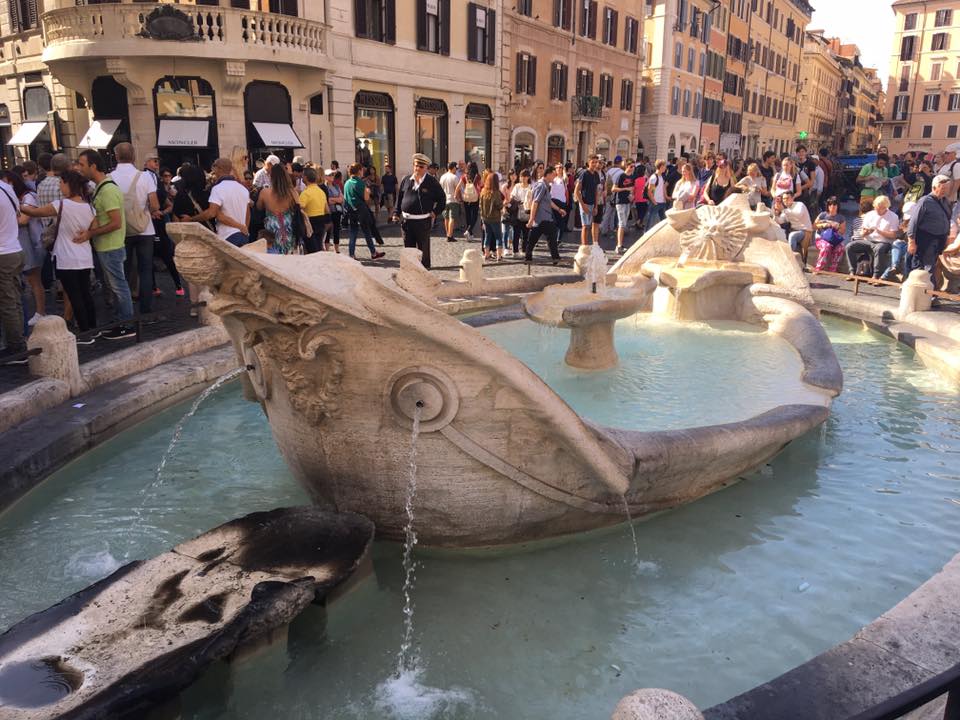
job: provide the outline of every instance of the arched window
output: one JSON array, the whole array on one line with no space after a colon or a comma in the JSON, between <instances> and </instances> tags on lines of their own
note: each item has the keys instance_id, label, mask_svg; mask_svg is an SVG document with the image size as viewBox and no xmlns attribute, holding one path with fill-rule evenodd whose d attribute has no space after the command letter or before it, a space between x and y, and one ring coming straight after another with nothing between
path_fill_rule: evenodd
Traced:
<instances>
[{"instance_id":1,"label":"arched window","mask_svg":"<svg viewBox=\"0 0 960 720\"><path fill-rule=\"evenodd\" d=\"M46 88L42 86L33 86L25 88L23 93L24 113L24 121L43 121L47 120L47 114L52 108L51 98Z\"/></svg>"},{"instance_id":2,"label":"arched window","mask_svg":"<svg viewBox=\"0 0 960 720\"><path fill-rule=\"evenodd\" d=\"M518 171L532 166L534 158L535 146L536 139L532 133L525 131L516 133L514 141L514 166Z\"/></svg>"}]
</instances>

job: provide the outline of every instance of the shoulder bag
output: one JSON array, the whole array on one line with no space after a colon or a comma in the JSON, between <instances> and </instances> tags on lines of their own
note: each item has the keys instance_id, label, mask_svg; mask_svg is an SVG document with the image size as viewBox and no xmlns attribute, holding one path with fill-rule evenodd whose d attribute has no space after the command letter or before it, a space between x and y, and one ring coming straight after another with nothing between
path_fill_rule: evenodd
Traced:
<instances>
[{"instance_id":1,"label":"shoulder bag","mask_svg":"<svg viewBox=\"0 0 960 720\"><path fill-rule=\"evenodd\" d=\"M58 234L62 216L63 206L66 200L65 198L61 198L58 208L55 221L46 226L43 230L41 235L41 239L44 249L48 251L52 249L55 244Z\"/></svg>"}]
</instances>

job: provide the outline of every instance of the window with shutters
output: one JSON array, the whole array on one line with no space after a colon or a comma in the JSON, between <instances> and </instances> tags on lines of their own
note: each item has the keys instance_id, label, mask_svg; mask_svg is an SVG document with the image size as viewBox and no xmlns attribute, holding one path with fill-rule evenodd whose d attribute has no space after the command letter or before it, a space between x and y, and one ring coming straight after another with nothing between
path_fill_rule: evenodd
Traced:
<instances>
[{"instance_id":1,"label":"window with shutters","mask_svg":"<svg viewBox=\"0 0 960 720\"><path fill-rule=\"evenodd\" d=\"M572 30L573 6L574 0L554 0L553 15L553 25L564 30Z\"/></svg>"},{"instance_id":2,"label":"window with shutters","mask_svg":"<svg viewBox=\"0 0 960 720\"><path fill-rule=\"evenodd\" d=\"M682 32L687 28L688 14L688 0L678 0L677 11L678 15L675 29L680 32Z\"/></svg>"},{"instance_id":3,"label":"window with shutters","mask_svg":"<svg viewBox=\"0 0 960 720\"><path fill-rule=\"evenodd\" d=\"M931 67L930 78L931 81L940 81L942 74L942 63L936 62L938 63L932 63Z\"/></svg>"},{"instance_id":4,"label":"window with shutters","mask_svg":"<svg viewBox=\"0 0 960 720\"><path fill-rule=\"evenodd\" d=\"M390 44L396 44L396 0L354 0L355 35L359 38L364 38Z\"/></svg>"},{"instance_id":5,"label":"window with shutters","mask_svg":"<svg viewBox=\"0 0 960 720\"><path fill-rule=\"evenodd\" d=\"M932 125L924 125L922 128L922 138L926 139L931 138L932 134Z\"/></svg>"},{"instance_id":6,"label":"window with shutters","mask_svg":"<svg viewBox=\"0 0 960 720\"><path fill-rule=\"evenodd\" d=\"M693 73L695 69L695 65L696 55L694 47L688 48L687 65L687 71Z\"/></svg>"},{"instance_id":7,"label":"window with shutters","mask_svg":"<svg viewBox=\"0 0 960 720\"><path fill-rule=\"evenodd\" d=\"M450 18L451 0L417 0L417 46L419 50L446 55L450 55Z\"/></svg>"},{"instance_id":8,"label":"window with shutters","mask_svg":"<svg viewBox=\"0 0 960 720\"><path fill-rule=\"evenodd\" d=\"M633 106L633 82L624 78L621 83L620 110L631 110Z\"/></svg>"},{"instance_id":9,"label":"window with shutters","mask_svg":"<svg viewBox=\"0 0 960 720\"><path fill-rule=\"evenodd\" d=\"M693 118L700 119L702 110L702 96L701 92L697 91L694 96L693 113Z\"/></svg>"},{"instance_id":10,"label":"window with shutters","mask_svg":"<svg viewBox=\"0 0 960 720\"><path fill-rule=\"evenodd\" d=\"M916 36L905 36L901 38L900 61L910 61L914 60L914 55L916 39Z\"/></svg>"},{"instance_id":11,"label":"window with shutters","mask_svg":"<svg viewBox=\"0 0 960 720\"><path fill-rule=\"evenodd\" d=\"M691 109L691 92L689 89L685 89L683 95L683 115L689 118Z\"/></svg>"},{"instance_id":12,"label":"window with shutters","mask_svg":"<svg viewBox=\"0 0 960 720\"><path fill-rule=\"evenodd\" d=\"M956 111L960 111L960 93L951 93L948 97L948 111L954 112Z\"/></svg>"},{"instance_id":13,"label":"window with shutters","mask_svg":"<svg viewBox=\"0 0 960 720\"><path fill-rule=\"evenodd\" d=\"M910 77L912 69L911 65L903 65L901 68L901 73L899 81L898 92L907 92L909 88Z\"/></svg>"},{"instance_id":14,"label":"window with shutters","mask_svg":"<svg viewBox=\"0 0 960 720\"><path fill-rule=\"evenodd\" d=\"M494 65L496 56L496 14L495 10L485 8L470 1L467 5L467 60Z\"/></svg>"},{"instance_id":15,"label":"window with shutters","mask_svg":"<svg viewBox=\"0 0 960 720\"><path fill-rule=\"evenodd\" d=\"M697 8L693 6L692 10L690 26L690 36L694 38L698 38L700 31L700 19L701 11Z\"/></svg>"},{"instance_id":16,"label":"window with shutters","mask_svg":"<svg viewBox=\"0 0 960 720\"><path fill-rule=\"evenodd\" d=\"M706 72L706 53L702 51L700 54L699 63L699 76L705 76Z\"/></svg>"},{"instance_id":17,"label":"window with shutters","mask_svg":"<svg viewBox=\"0 0 960 720\"><path fill-rule=\"evenodd\" d=\"M893 138L897 139L902 138L903 132L903 126L897 126L893 127Z\"/></svg>"},{"instance_id":18,"label":"window with shutters","mask_svg":"<svg viewBox=\"0 0 960 720\"><path fill-rule=\"evenodd\" d=\"M925 112L934 112L939 111L939 104L940 96L938 93L924 95L922 109Z\"/></svg>"},{"instance_id":19,"label":"window with shutters","mask_svg":"<svg viewBox=\"0 0 960 720\"><path fill-rule=\"evenodd\" d=\"M39 16L37 0L9 0L9 10L11 33L13 34L22 32L39 27Z\"/></svg>"},{"instance_id":20,"label":"window with shutters","mask_svg":"<svg viewBox=\"0 0 960 720\"><path fill-rule=\"evenodd\" d=\"M952 9L941 9L936 12L934 27L941 27L950 26L952 23Z\"/></svg>"},{"instance_id":21,"label":"window with shutters","mask_svg":"<svg viewBox=\"0 0 960 720\"><path fill-rule=\"evenodd\" d=\"M949 37L948 33L936 33L932 35L931 42L931 50L936 51L941 51L949 49Z\"/></svg>"},{"instance_id":22,"label":"window with shutters","mask_svg":"<svg viewBox=\"0 0 960 720\"><path fill-rule=\"evenodd\" d=\"M608 108L612 108L613 100L613 77L610 75L605 73L600 75L599 94L602 100L603 106Z\"/></svg>"},{"instance_id":23,"label":"window with shutters","mask_svg":"<svg viewBox=\"0 0 960 720\"><path fill-rule=\"evenodd\" d=\"M593 72L583 68L579 68L577 76L576 91L576 96L593 96Z\"/></svg>"},{"instance_id":24,"label":"window with shutters","mask_svg":"<svg viewBox=\"0 0 960 720\"><path fill-rule=\"evenodd\" d=\"M682 43L678 42L675 45L674 64L677 69L682 69L683 61L683 47Z\"/></svg>"},{"instance_id":25,"label":"window with shutters","mask_svg":"<svg viewBox=\"0 0 960 720\"><path fill-rule=\"evenodd\" d=\"M516 7L516 11L520 14L528 17L532 17L533 0L517 0Z\"/></svg>"},{"instance_id":26,"label":"window with shutters","mask_svg":"<svg viewBox=\"0 0 960 720\"><path fill-rule=\"evenodd\" d=\"M628 52L637 54L638 48L639 23L635 18L627 17L625 23L625 42L624 49Z\"/></svg>"},{"instance_id":27,"label":"window with shutters","mask_svg":"<svg viewBox=\"0 0 960 720\"><path fill-rule=\"evenodd\" d=\"M673 89L671 107L671 113L678 116L680 107L680 89L676 85Z\"/></svg>"},{"instance_id":28,"label":"window with shutters","mask_svg":"<svg viewBox=\"0 0 960 720\"><path fill-rule=\"evenodd\" d=\"M579 34L583 37L587 37L595 40L597 36L597 30L599 7L598 0L583 0L580 10L580 15Z\"/></svg>"},{"instance_id":29,"label":"window with shutters","mask_svg":"<svg viewBox=\"0 0 960 720\"><path fill-rule=\"evenodd\" d=\"M893 111L893 120L905 120L907 116L908 106L910 97L907 95L897 95L894 100Z\"/></svg>"},{"instance_id":30,"label":"window with shutters","mask_svg":"<svg viewBox=\"0 0 960 720\"><path fill-rule=\"evenodd\" d=\"M917 23L917 13L909 13L904 16L904 27L903 29L907 31L916 29Z\"/></svg>"},{"instance_id":31,"label":"window with shutters","mask_svg":"<svg viewBox=\"0 0 960 720\"><path fill-rule=\"evenodd\" d=\"M524 94L532 96L536 94L536 69L537 61L536 57L524 52L519 52L516 57L516 92L519 94Z\"/></svg>"},{"instance_id":32,"label":"window with shutters","mask_svg":"<svg viewBox=\"0 0 960 720\"><path fill-rule=\"evenodd\" d=\"M564 64L555 61L551 66L551 77L550 100L567 100L568 67Z\"/></svg>"},{"instance_id":33,"label":"window with shutters","mask_svg":"<svg viewBox=\"0 0 960 720\"><path fill-rule=\"evenodd\" d=\"M604 13L603 36L603 42L614 47L617 47L618 38L619 12L611 8L605 6Z\"/></svg>"}]
</instances>

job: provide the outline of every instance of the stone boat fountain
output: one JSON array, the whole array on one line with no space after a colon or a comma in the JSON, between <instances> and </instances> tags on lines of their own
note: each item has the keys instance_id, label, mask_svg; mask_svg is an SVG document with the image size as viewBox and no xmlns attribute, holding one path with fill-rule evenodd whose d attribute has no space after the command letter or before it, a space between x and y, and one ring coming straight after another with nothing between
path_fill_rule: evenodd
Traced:
<instances>
[{"instance_id":1,"label":"stone boat fountain","mask_svg":"<svg viewBox=\"0 0 960 720\"><path fill-rule=\"evenodd\" d=\"M607 294L582 302L593 287L550 287L525 303L531 316L542 312L577 331L587 315L611 329L586 332L606 344L615 318L646 307L686 320L736 320L759 325L791 342L802 358L808 401L785 404L741 422L673 431L640 432L599 426L579 416L526 365L442 309L440 283L406 252L399 270L367 268L342 255L278 256L231 246L197 224L170 224L168 230L177 243L177 263L186 277L212 291L207 309L221 318L246 372L247 397L262 404L284 458L318 504L370 516L383 538L402 538L409 441L415 417L419 416L417 534L425 545L462 547L507 544L572 533L623 522L625 504L633 518L670 508L717 490L776 454L786 444L824 421L843 382L838 362L815 315L808 285L780 230L767 213L753 213L737 195L720 206L673 213L631 248L614 268Z\"/></svg>"}]
</instances>

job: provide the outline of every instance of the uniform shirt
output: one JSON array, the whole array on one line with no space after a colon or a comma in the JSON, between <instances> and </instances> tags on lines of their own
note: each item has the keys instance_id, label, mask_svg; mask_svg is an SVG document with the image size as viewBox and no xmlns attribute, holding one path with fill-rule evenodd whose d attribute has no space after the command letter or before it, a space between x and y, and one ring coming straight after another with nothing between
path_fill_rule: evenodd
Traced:
<instances>
[{"instance_id":1,"label":"uniform shirt","mask_svg":"<svg viewBox=\"0 0 960 720\"><path fill-rule=\"evenodd\" d=\"M300 203L303 210L308 217L317 217L325 215L329 213L326 193L316 184L309 184L300 194Z\"/></svg>"},{"instance_id":2,"label":"uniform shirt","mask_svg":"<svg viewBox=\"0 0 960 720\"><path fill-rule=\"evenodd\" d=\"M131 163L119 163L110 176L123 194L127 194L130 189L135 177L140 173L137 183L136 192L137 203L143 206L148 211L148 221L140 236L156 236L153 220L149 216L150 211L148 195L157 192L157 180L151 171L140 171Z\"/></svg>"},{"instance_id":3,"label":"uniform shirt","mask_svg":"<svg viewBox=\"0 0 960 720\"><path fill-rule=\"evenodd\" d=\"M0 197L0 255L12 254L21 251L21 246L19 240L19 227L17 221L20 210L20 206L13 189L8 183L0 181L0 190L6 197Z\"/></svg>"},{"instance_id":4,"label":"uniform shirt","mask_svg":"<svg viewBox=\"0 0 960 720\"><path fill-rule=\"evenodd\" d=\"M241 224L245 223L250 200L249 193L243 184L233 179L222 179L215 183L211 189L207 205L214 204L218 205L224 215ZM217 236L225 240L240 231L236 228L217 222ZM195 209L189 212L191 216L197 213ZM185 193L177 194L178 198Z\"/></svg>"},{"instance_id":5,"label":"uniform shirt","mask_svg":"<svg viewBox=\"0 0 960 720\"><path fill-rule=\"evenodd\" d=\"M102 226L110 223L109 212L115 210L119 210L121 221L120 227L113 231L98 236L93 239L94 249L99 252L106 252L124 248L126 226L124 212L124 200L123 195L119 188L108 174L96 187L93 198L92 203L96 212L97 226Z\"/></svg>"}]
</instances>

